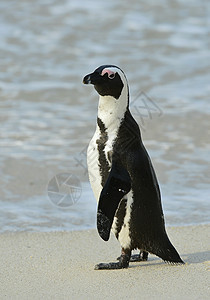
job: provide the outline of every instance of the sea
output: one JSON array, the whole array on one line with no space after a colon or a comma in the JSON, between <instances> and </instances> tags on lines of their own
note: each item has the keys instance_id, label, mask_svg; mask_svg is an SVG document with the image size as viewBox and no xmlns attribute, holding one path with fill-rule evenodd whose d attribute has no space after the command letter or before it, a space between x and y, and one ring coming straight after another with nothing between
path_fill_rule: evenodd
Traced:
<instances>
[{"instance_id":1,"label":"sea","mask_svg":"<svg viewBox=\"0 0 210 300\"><path fill-rule=\"evenodd\" d=\"M157 0L140 1L136 0L77 1L73 0L0 0L0 176L0 233L22 231L37 232L82 230L95 228L97 206L88 179L86 156L87 146L95 130L98 104L98 96L92 86L84 86L81 79L102 64L114 64L123 69L128 79L130 90L130 109L140 128L144 144L152 160L160 186L166 226L174 226L210 223L210 34L210 4L208 0L175 1Z\"/></svg>"}]
</instances>

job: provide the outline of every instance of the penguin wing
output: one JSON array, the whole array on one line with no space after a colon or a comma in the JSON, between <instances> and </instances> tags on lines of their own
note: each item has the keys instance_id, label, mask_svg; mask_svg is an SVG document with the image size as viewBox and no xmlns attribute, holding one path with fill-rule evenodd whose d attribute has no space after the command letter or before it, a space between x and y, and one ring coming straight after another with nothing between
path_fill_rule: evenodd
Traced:
<instances>
[{"instance_id":1,"label":"penguin wing","mask_svg":"<svg viewBox=\"0 0 210 300\"><path fill-rule=\"evenodd\" d=\"M108 241L110 234L111 227L113 222L114 216L118 206L122 198L130 191L131 187L131 180L128 171L124 168L122 164L118 162L113 162L112 167L107 180L101 192L99 200L97 215L97 227L99 234L103 240Z\"/></svg>"}]
</instances>

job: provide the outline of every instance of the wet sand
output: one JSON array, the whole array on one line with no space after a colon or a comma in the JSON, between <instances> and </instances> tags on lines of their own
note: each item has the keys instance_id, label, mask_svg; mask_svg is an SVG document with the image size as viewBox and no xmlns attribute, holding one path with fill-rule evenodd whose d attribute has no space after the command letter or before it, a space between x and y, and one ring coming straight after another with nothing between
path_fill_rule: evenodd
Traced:
<instances>
[{"instance_id":1,"label":"wet sand","mask_svg":"<svg viewBox=\"0 0 210 300\"><path fill-rule=\"evenodd\" d=\"M98 271L94 270L95 263L114 261L119 254L120 249L118 243L112 235L110 242L105 243L101 240L95 230L85 231L46 233L29 233L25 232L0 234L0 240L1 246L0 250L1 260L0 265L1 279L0 292L1 298L10 299L108 299L209 299L210 295L209 283L210 275L210 263L209 240L210 225L205 225L167 228L171 240L179 252L186 264L177 266L167 264L155 256L149 255L149 262L135 263L130 263L130 267L124 270Z\"/></svg>"}]
</instances>

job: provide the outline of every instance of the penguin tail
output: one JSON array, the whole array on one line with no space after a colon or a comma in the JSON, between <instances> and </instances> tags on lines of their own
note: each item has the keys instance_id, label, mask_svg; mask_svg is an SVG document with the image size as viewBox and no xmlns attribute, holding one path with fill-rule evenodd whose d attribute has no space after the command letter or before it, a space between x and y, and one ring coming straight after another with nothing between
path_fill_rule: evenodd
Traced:
<instances>
[{"instance_id":1,"label":"penguin tail","mask_svg":"<svg viewBox=\"0 0 210 300\"><path fill-rule=\"evenodd\" d=\"M174 259L169 259L171 260L167 259L163 259L165 263L171 264L174 265L178 265L185 264L185 263L180 257L180 255L178 258Z\"/></svg>"},{"instance_id":2,"label":"penguin tail","mask_svg":"<svg viewBox=\"0 0 210 300\"><path fill-rule=\"evenodd\" d=\"M168 245L163 249L162 248L158 254L159 257L163 259L166 263L179 265L180 264L184 264L184 261L183 261L178 253L174 247L169 241Z\"/></svg>"},{"instance_id":3,"label":"penguin tail","mask_svg":"<svg viewBox=\"0 0 210 300\"><path fill-rule=\"evenodd\" d=\"M182 261L178 262L164 261L164 262L171 265L181 265L185 264L185 262L181 260Z\"/></svg>"}]
</instances>

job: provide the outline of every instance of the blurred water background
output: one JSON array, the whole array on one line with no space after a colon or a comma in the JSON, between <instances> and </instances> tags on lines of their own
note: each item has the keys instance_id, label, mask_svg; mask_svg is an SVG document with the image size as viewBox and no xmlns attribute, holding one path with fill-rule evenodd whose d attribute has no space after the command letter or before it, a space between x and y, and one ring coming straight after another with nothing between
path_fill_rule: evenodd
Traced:
<instances>
[{"instance_id":1,"label":"blurred water background","mask_svg":"<svg viewBox=\"0 0 210 300\"><path fill-rule=\"evenodd\" d=\"M131 98L131 110L140 126L144 142L153 162L161 188L163 206L167 225L183 225L209 222L210 174L210 106L209 102L210 86L210 1L158 0L139 1L135 0L80 1L72 0L1 0L0 5L0 171L0 231L44 231L85 229L95 227L96 204L87 177L85 149L95 130L98 97L93 88L82 85L82 77L102 64L116 64L124 70L129 81ZM61 172L80 179L79 196L75 196L78 201L73 205L62 207L61 202L54 203L48 196L48 183ZM70 194L75 192L70 183L70 190Z\"/></svg>"}]
</instances>

